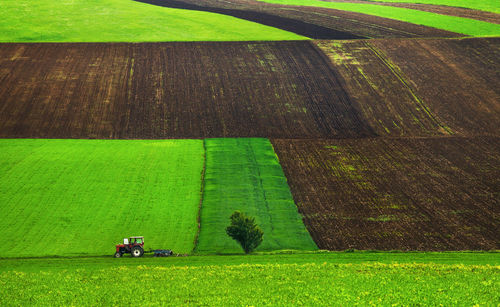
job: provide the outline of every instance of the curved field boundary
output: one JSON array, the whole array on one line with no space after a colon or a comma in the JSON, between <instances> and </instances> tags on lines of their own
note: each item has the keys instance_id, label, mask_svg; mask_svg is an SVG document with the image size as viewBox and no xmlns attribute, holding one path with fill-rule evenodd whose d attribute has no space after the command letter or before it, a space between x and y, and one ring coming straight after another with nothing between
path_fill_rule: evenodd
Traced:
<instances>
[{"instance_id":1,"label":"curved field boundary","mask_svg":"<svg viewBox=\"0 0 500 307\"><path fill-rule=\"evenodd\" d=\"M375 4L385 6L389 6L398 7L417 10L440 14L473 19L479 20L491 23L500 24L500 14L492 12L485 11L469 8L451 6L443 5L432 4L418 3L411 3L391 2L388 3L384 2L371 1L331 0L320 0L327 2L356 3Z\"/></svg>"},{"instance_id":2,"label":"curved field boundary","mask_svg":"<svg viewBox=\"0 0 500 307\"><path fill-rule=\"evenodd\" d=\"M266 22L273 20L282 20L292 24L298 22L307 25L315 25L329 29L335 33L350 33L351 36L374 38L403 37L458 37L464 35L438 29L380 17L358 13L319 7L301 7L290 5L273 4L251 0L229 0L225 1L209 0L176 0L187 7L202 7L206 9L231 12L235 11L239 14L245 14L249 16L266 16ZM275 24L276 27L281 27L285 25ZM163 1L160 3L167 3Z\"/></svg>"},{"instance_id":3,"label":"curved field boundary","mask_svg":"<svg viewBox=\"0 0 500 307\"><path fill-rule=\"evenodd\" d=\"M134 42L169 41L238 41L261 40L298 40L307 38L278 29L219 14L157 7L129 0L80 0L62 1L40 0L35 2L27 0L2 0L0 15L0 42Z\"/></svg>"},{"instance_id":4,"label":"curved field boundary","mask_svg":"<svg viewBox=\"0 0 500 307\"><path fill-rule=\"evenodd\" d=\"M496 36L500 35L500 25L477 20L452 16L438 14L422 11L390 6L382 6L375 4L365 3L328 2L317 0L257 0L264 2L277 4L303 6L310 6L349 11L402 21L454 32L470 36Z\"/></svg>"},{"instance_id":5,"label":"curved field boundary","mask_svg":"<svg viewBox=\"0 0 500 307\"><path fill-rule=\"evenodd\" d=\"M201 218L201 230L195 252L200 253L241 253L241 247L233 240L227 236L225 229L229 224L229 218L234 211L238 210L256 218L256 222L264 232L264 240L256 251L267 251L288 249L301 250L311 250L318 249L305 228L294 202L285 177L269 139L206 139L206 164L205 185Z\"/></svg>"},{"instance_id":6,"label":"curved field boundary","mask_svg":"<svg viewBox=\"0 0 500 307\"><path fill-rule=\"evenodd\" d=\"M85 255L114 255L114 246L127 236L141 235L145 237L146 249L171 249L178 253L188 253L192 251L197 227L197 219L204 151L201 140L163 140L159 141L125 140L58 140L0 139L0 232L9 239L4 242L0 257L80 256Z\"/></svg>"},{"instance_id":7,"label":"curved field boundary","mask_svg":"<svg viewBox=\"0 0 500 307\"><path fill-rule=\"evenodd\" d=\"M364 37L355 35L351 33L336 30L310 23L302 22L304 21L279 16L257 11L250 11L203 6L195 4L172 0L133 0L135 1L164 7L208 12L221 14L236 17L242 19L252 21L264 25L273 27L298 34L299 35L315 39L359 39Z\"/></svg>"},{"instance_id":8,"label":"curved field boundary","mask_svg":"<svg viewBox=\"0 0 500 307\"><path fill-rule=\"evenodd\" d=\"M352 140L272 140L297 205L307 227L320 249L342 250L349 249L404 250L498 250L500 246L498 240L500 236L498 202L500 194L500 141L498 137L442 138L383 138Z\"/></svg>"}]
</instances>

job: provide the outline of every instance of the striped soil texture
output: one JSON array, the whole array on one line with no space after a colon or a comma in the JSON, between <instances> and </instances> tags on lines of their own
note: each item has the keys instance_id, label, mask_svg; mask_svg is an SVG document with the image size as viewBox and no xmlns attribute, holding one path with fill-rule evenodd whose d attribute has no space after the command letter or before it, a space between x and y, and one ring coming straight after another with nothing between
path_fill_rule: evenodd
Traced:
<instances>
[{"instance_id":1,"label":"striped soil texture","mask_svg":"<svg viewBox=\"0 0 500 307\"><path fill-rule=\"evenodd\" d=\"M276 140L272 141L286 175L299 210L303 215L307 227L320 249L341 250L352 249L403 250L495 250L500 248L499 208L500 190L500 138L496 137L442 138L370 138L359 140Z\"/></svg>"},{"instance_id":2,"label":"striped soil texture","mask_svg":"<svg viewBox=\"0 0 500 307\"><path fill-rule=\"evenodd\" d=\"M289 5L272 4L253 0L228 0L224 1L212 0L177 0L173 1L159 0L135 0L137 1L166 7L179 8L212 12L224 14L260 23L300 34L311 38L320 39L364 38L445 37L459 37L464 35L443 30L370 15L333 9L314 7L300 7Z\"/></svg>"},{"instance_id":3,"label":"striped soil texture","mask_svg":"<svg viewBox=\"0 0 500 307\"><path fill-rule=\"evenodd\" d=\"M71 138L120 138L131 139L229 137L358 137L374 134L358 115L355 107L343 88L337 75L329 66L329 60L309 41L286 42L179 43L109 44L0 44L0 137Z\"/></svg>"}]
</instances>

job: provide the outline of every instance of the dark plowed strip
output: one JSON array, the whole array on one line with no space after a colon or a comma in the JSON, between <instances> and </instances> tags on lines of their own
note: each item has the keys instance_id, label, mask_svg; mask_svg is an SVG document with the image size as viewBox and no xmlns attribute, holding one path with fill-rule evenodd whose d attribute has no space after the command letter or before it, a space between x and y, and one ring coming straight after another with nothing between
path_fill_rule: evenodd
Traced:
<instances>
[{"instance_id":1,"label":"dark plowed strip","mask_svg":"<svg viewBox=\"0 0 500 307\"><path fill-rule=\"evenodd\" d=\"M342 86L338 75L331 69L327 59L308 41L291 42L242 42L107 44L103 43L65 44L0 44L0 137L71 138L193 138L216 137L282 137L286 138L347 137L373 136L374 132L359 115L356 108Z\"/></svg>"},{"instance_id":2,"label":"dark plowed strip","mask_svg":"<svg viewBox=\"0 0 500 307\"><path fill-rule=\"evenodd\" d=\"M315 39L356 39L365 38L347 32L343 32L298 20L265 13L256 11L250 11L212 7L209 7L172 0L134 0L136 1L164 7L191 10L203 11L227 15L273 27L292 32L304 36Z\"/></svg>"},{"instance_id":3,"label":"dark plowed strip","mask_svg":"<svg viewBox=\"0 0 500 307\"><path fill-rule=\"evenodd\" d=\"M497 24L500 24L500 14L489 12L464 8L440 5L427 4L413 3L388 3L368 1L353 1L345 0L347 1L331 0L323 0L321 1L332 2L357 3L372 4L405 8L429 12L445 15L455 16L460 17L474 19Z\"/></svg>"},{"instance_id":4,"label":"dark plowed strip","mask_svg":"<svg viewBox=\"0 0 500 307\"><path fill-rule=\"evenodd\" d=\"M357 249L400 250L487 250L500 248L500 202L500 138L494 137L387 139L382 138L353 140L272 140L299 210L303 214L305 224L319 248L332 250Z\"/></svg>"},{"instance_id":5,"label":"dark plowed strip","mask_svg":"<svg viewBox=\"0 0 500 307\"><path fill-rule=\"evenodd\" d=\"M449 134L474 135L482 135L487 134L500 135L500 73L500 38L473 38L469 39L409 39L338 41L314 41L329 57L335 70L343 79L343 85L352 99L360 108L359 113L363 115L378 135L403 136L425 136Z\"/></svg>"},{"instance_id":6,"label":"dark plowed strip","mask_svg":"<svg viewBox=\"0 0 500 307\"><path fill-rule=\"evenodd\" d=\"M308 24L313 24L325 28L331 29L341 33L347 33L352 36L373 38L414 37L459 37L464 35L419 25L364 14L331 9L326 8L293 6L287 5L272 4L250 0L227 0L223 1L215 0L181 0L182 3L213 9L221 9L243 11L249 14L259 13L286 18L288 20L296 20ZM280 28L280 25L274 26Z\"/></svg>"},{"instance_id":7,"label":"dark plowed strip","mask_svg":"<svg viewBox=\"0 0 500 307\"><path fill-rule=\"evenodd\" d=\"M390 60L391 65L398 68L401 76L408 85L434 115L454 132L464 135L476 135L489 134L500 135L500 73L500 38L488 38L490 39L416 40L396 40L389 44L387 41L371 40L370 45L383 57Z\"/></svg>"}]
</instances>

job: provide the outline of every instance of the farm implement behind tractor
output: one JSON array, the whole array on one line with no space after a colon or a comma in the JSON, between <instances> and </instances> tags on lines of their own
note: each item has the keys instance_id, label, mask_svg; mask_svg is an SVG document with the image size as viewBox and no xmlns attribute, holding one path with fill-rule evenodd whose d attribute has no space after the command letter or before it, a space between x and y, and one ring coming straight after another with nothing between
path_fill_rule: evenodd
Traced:
<instances>
[{"instance_id":1,"label":"farm implement behind tractor","mask_svg":"<svg viewBox=\"0 0 500 307\"><path fill-rule=\"evenodd\" d=\"M134 257L139 257L143 256L145 252L144 249L144 236L136 236L132 237L123 239L123 244L116 245L116 251L114 255L115 258L120 258L126 253L130 253ZM161 250L159 249L151 251L154 253L153 257L167 257L173 255L172 250Z\"/></svg>"}]
</instances>

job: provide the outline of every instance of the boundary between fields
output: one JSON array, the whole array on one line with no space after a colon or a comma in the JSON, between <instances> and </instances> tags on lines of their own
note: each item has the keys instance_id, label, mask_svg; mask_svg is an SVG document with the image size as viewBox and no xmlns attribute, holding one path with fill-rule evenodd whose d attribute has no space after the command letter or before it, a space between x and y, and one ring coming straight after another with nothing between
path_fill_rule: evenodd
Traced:
<instances>
[{"instance_id":1,"label":"boundary between fields","mask_svg":"<svg viewBox=\"0 0 500 307\"><path fill-rule=\"evenodd\" d=\"M198 244L200 232L201 230L201 214L202 206L204 198L205 178L206 168L206 160L207 154L206 147L206 143L205 139L202 140L203 148L203 166L201 174L200 200L199 203L198 207L197 222L197 231L195 235L193 247L190 254L194 254Z\"/></svg>"},{"instance_id":2,"label":"boundary between fields","mask_svg":"<svg viewBox=\"0 0 500 307\"><path fill-rule=\"evenodd\" d=\"M214 13L230 16L283 30L313 39L364 39L365 37L348 32L329 28L295 19L290 18L259 11L235 9L207 6L184 2L179 0L134 0L134 1L168 8L181 9Z\"/></svg>"}]
</instances>

